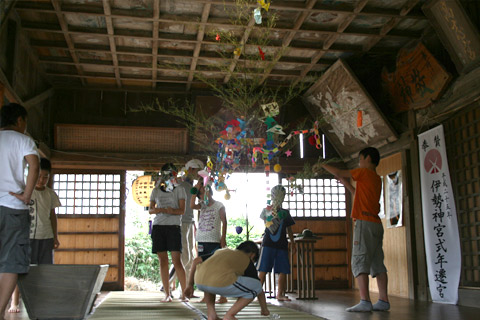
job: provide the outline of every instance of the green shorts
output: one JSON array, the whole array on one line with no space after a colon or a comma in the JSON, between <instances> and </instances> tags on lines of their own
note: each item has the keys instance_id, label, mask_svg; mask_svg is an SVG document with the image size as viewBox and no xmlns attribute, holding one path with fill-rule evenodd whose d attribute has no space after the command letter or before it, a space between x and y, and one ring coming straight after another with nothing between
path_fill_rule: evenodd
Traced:
<instances>
[{"instance_id":1,"label":"green shorts","mask_svg":"<svg viewBox=\"0 0 480 320\"><path fill-rule=\"evenodd\" d=\"M29 238L30 218L28 209L22 210L7 208L9 207L0 206L0 273L13 273L20 274L28 272L30 263L30 251Z\"/></svg>"},{"instance_id":2,"label":"green shorts","mask_svg":"<svg viewBox=\"0 0 480 320\"><path fill-rule=\"evenodd\" d=\"M384 260L384 255L382 247L383 237L384 232L382 224L363 220L356 220L354 230L353 244L351 264L354 277L357 277L361 274L369 274L374 277L381 273L388 272L383 262Z\"/></svg>"}]
</instances>

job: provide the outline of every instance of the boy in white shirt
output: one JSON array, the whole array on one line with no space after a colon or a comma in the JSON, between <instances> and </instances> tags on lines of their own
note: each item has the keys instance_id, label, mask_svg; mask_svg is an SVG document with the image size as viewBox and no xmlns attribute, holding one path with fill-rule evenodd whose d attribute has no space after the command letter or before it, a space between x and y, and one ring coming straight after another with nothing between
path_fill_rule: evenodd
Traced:
<instances>
[{"instance_id":1,"label":"boy in white shirt","mask_svg":"<svg viewBox=\"0 0 480 320\"><path fill-rule=\"evenodd\" d=\"M39 159L34 141L29 137L25 135L27 124L27 111L22 105L11 103L0 108L0 207L0 319L4 319L5 310L8 302L15 288L19 274L28 272L30 263L29 236L29 213L28 206L39 175ZM26 184L24 178L24 172L27 162L29 166Z\"/></svg>"}]
</instances>

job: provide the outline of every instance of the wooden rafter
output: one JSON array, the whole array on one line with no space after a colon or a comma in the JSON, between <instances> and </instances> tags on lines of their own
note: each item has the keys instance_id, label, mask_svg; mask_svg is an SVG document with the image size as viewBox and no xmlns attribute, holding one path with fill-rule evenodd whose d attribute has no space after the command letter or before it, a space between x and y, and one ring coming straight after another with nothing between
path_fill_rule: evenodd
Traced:
<instances>
[{"instance_id":1,"label":"wooden rafter","mask_svg":"<svg viewBox=\"0 0 480 320\"><path fill-rule=\"evenodd\" d=\"M115 32L111 16L111 9L109 0L103 0L103 7L104 9L106 26L107 26L108 37L113 64L113 65L117 87L121 87L120 73L118 59L116 49L116 45L114 36Z\"/></svg>"},{"instance_id":2,"label":"wooden rafter","mask_svg":"<svg viewBox=\"0 0 480 320\"><path fill-rule=\"evenodd\" d=\"M158 40L159 28L159 24L158 20L160 15L159 1L154 1L153 6L153 15L152 38L153 36L152 45L152 88L155 88L156 84L158 64Z\"/></svg>"},{"instance_id":3,"label":"wooden rafter","mask_svg":"<svg viewBox=\"0 0 480 320\"><path fill-rule=\"evenodd\" d=\"M190 66L190 69L187 81L187 90L190 90L194 75L194 71L196 70L197 64L201 49L205 33L205 26L200 24L197 34L197 41L194 48L193 55ZM207 22L210 12L211 5L207 2L204 6L202 13L201 20L202 24L203 23Z\"/></svg>"},{"instance_id":4,"label":"wooden rafter","mask_svg":"<svg viewBox=\"0 0 480 320\"><path fill-rule=\"evenodd\" d=\"M77 69L78 75L83 76L83 71L79 63L78 58L76 54L74 45L69 32L68 26L65 20L59 0L51 0L61 29L61 33L63 34L68 47L68 49ZM85 85L85 79L81 77L82 85Z\"/></svg>"}]
</instances>

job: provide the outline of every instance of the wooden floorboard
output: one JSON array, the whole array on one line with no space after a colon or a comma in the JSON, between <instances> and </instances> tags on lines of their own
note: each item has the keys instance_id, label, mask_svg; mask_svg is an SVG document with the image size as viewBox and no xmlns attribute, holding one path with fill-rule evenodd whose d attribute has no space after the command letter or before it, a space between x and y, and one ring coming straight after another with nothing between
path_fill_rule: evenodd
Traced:
<instances>
[{"instance_id":1,"label":"wooden floorboard","mask_svg":"<svg viewBox=\"0 0 480 320\"><path fill-rule=\"evenodd\" d=\"M423 302L395 297L390 297L391 305L391 310L387 312L353 313L346 312L345 308L357 303L359 298L357 290L318 290L316 292L317 300L295 300L295 294L289 294L292 299L292 302L278 302L274 299L268 299L269 303L283 306L311 314L331 320L345 320L349 319L364 320L379 320L390 319L413 320L423 320L427 319L436 320L469 320L480 319L480 303L478 308L450 305L446 305L428 302ZM17 314L6 314L6 320L29 320L28 316L24 307L21 304L21 312ZM98 304L105 297L106 293L103 291L95 303ZM377 297L374 293L371 298L375 302ZM237 318L242 319L240 313ZM264 316L263 319L269 319Z\"/></svg>"}]
</instances>

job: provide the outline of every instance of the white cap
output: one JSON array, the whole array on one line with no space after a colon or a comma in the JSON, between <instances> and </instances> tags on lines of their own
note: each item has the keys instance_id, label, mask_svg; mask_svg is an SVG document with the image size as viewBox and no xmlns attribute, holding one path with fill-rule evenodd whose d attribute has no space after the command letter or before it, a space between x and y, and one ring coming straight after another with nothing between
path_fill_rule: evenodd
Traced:
<instances>
[{"instance_id":1,"label":"white cap","mask_svg":"<svg viewBox=\"0 0 480 320\"><path fill-rule=\"evenodd\" d=\"M203 169L204 167L204 166L203 162L197 159L193 159L189 161L185 164L185 167L187 170L191 168L196 169Z\"/></svg>"}]
</instances>

